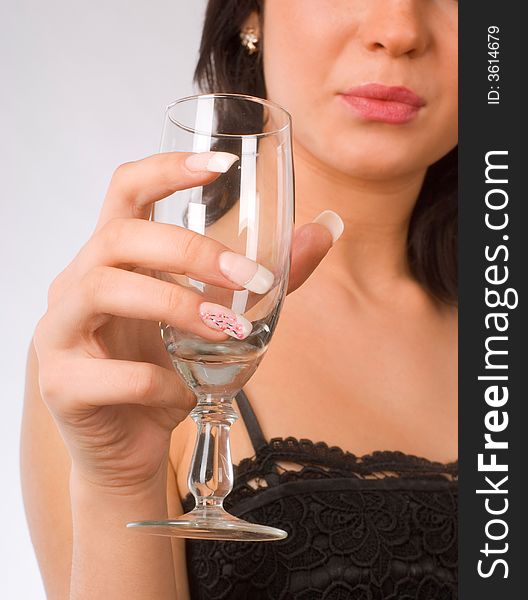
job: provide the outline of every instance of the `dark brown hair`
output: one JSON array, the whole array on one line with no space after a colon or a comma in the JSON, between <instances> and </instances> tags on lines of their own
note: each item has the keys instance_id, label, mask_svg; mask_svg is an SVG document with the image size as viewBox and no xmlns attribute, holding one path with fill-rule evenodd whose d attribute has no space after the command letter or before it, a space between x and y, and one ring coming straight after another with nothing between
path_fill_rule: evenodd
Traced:
<instances>
[{"instance_id":1,"label":"dark brown hair","mask_svg":"<svg viewBox=\"0 0 528 600\"><path fill-rule=\"evenodd\" d=\"M428 168L425 179L410 220L407 243L409 264L417 281L436 299L449 304L457 304L458 271L457 263L458 176L458 146ZM209 0L206 11L198 61L195 72L195 81L203 92L241 93L267 98L262 62L262 46L259 52L250 55L241 44L240 32L245 21L254 10L258 12L262 23L262 0Z\"/></svg>"}]
</instances>

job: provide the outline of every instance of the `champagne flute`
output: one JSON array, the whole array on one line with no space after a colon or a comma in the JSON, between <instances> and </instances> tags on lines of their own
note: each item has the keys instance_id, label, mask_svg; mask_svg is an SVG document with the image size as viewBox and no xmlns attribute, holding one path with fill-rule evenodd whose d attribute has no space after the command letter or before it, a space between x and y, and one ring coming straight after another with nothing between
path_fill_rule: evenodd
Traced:
<instances>
[{"instance_id":1,"label":"champagne flute","mask_svg":"<svg viewBox=\"0 0 528 600\"><path fill-rule=\"evenodd\" d=\"M215 343L160 322L162 338L176 370L197 397L197 404L190 414L197 425L197 437L187 482L196 502L195 509L175 519L133 522L126 525L147 533L189 538L254 541L278 540L288 536L283 530L242 520L228 513L222 503L233 487L233 470L229 440L230 426L238 419L231 402L254 373L265 354L276 326L288 286L294 218L294 194L290 115L279 105L263 99L246 95L218 93L191 96L177 100L167 107L160 152L176 151L195 152L218 151L234 153L240 159L210 184L181 191L153 204L151 220L180 226L217 240L232 250L264 266L269 272L271 288L263 292L231 290L198 281L181 274L157 272L156 276L166 281L185 286L201 296L203 301L222 305L245 317L252 327L249 336L239 340L235 330L227 341ZM230 326L227 319L218 326Z\"/></svg>"}]
</instances>

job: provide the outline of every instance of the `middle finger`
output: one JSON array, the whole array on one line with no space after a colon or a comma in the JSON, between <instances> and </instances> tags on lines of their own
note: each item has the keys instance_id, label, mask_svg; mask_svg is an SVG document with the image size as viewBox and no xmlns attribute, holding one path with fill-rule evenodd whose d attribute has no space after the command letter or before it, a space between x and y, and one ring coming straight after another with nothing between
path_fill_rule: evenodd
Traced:
<instances>
[{"instance_id":1,"label":"middle finger","mask_svg":"<svg viewBox=\"0 0 528 600\"><path fill-rule=\"evenodd\" d=\"M245 289L263 295L272 287L274 279L273 273L258 263L240 254L234 253L225 245L211 238L175 225L136 219L117 218L110 221L88 241L79 254L78 259L78 275L82 276L93 268L103 265L131 270L136 266L163 272L180 274L213 285L235 290Z\"/></svg>"}]
</instances>

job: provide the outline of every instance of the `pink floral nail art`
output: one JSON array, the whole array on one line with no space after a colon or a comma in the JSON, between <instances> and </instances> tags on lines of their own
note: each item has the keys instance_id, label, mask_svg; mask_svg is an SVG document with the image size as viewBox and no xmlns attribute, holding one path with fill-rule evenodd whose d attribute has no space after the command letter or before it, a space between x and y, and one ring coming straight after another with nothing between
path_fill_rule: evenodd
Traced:
<instances>
[{"instance_id":1,"label":"pink floral nail art","mask_svg":"<svg viewBox=\"0 0 528 600\"><path fill-rule=\"evenodd\" d=\"M205 325L213 329L221 331L237 339L243 339L248 336L252 329L252 323L242 316L221 305L217 304L204 302L200 306L200 316Z\"/></svg>"}]
</instances>

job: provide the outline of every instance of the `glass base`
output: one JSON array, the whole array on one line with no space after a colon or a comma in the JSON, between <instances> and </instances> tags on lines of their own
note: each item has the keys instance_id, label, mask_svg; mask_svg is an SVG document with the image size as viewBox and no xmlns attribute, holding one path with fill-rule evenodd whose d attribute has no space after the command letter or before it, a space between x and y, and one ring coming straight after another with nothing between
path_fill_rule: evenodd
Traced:
<instances>
[{"instance_id":1,"label":"glass base","mask_svg":"<svg viewBox=\"0 0 528 600\"><path fill-rule=\"evenodd\" d=\"M185 538L234 541L272 541L287 538L287 532L281 529L247 522L230 514L220 507L208 507L206 508L196 508L175 520L147 521L140 521L127 523L128 528L136 529L141 532L156 535Z\"/></svg>"}]
</instances>

